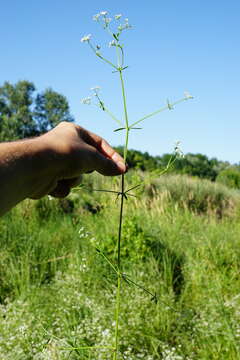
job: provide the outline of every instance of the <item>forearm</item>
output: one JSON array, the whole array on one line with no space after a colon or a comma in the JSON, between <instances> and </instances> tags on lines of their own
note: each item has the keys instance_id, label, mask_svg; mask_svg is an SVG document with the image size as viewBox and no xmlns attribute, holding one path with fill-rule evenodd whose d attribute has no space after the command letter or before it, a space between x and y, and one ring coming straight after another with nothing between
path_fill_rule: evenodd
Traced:
<instances>
[{"instance_id":1,"label":"forearm","mask_svg":"<svg viewBox=\"0 0 240 360\"><path fill-rule=\"evenodd\" d=\"M68 195L72 187L78 185L81 180L81 174L95 170L104 175L120 175L126 171L124 160L120 155L116 153L104 139L76 125L62 121L58 126L47 133L37 138L14 142L0 144L0 216L6 212L18 203L26 198L38 199L48 194L57 197L63 197Z\"/></svg>"},{"instance_id":2,"label":"forearm","mask_svg":"<svg viewBox=\"0 0 240 360\"><path fill-rule=\"evenodd\" d=\"M42 145L38 138L35 139L30 139L21 141L5 143L0 143L0 215L2 215L18 203L28 197L34 197L34 190L41 188L41 180L48 167L46 164L46 150ZM41 189L45 192L46 189ZM46 184L44 184L45 188Z\"/></svg>"}]
</instances>

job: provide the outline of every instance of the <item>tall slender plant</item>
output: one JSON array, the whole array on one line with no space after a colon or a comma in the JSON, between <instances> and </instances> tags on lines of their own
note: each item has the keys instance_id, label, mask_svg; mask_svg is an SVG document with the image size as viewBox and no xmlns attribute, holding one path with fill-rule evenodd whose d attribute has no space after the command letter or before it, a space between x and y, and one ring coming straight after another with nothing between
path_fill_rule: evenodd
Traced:
<instances>
[{"instance_id":1,"label":"tall slender plant","mask_svg":"<svg viewBox=\"0 0 240 360\"><path fill-rule=\"evenodd\" d=\"M115 48L116 52L116 63L114 63L104 56L101 47L93 42L91 34L85 35L80 41L88 44L90 48L97 57L111 67L114 73L118 73L121 86L122 99L123 103L124 121L122 121L111 112L102 99L100 95L100 89L98 86L91 89L94 95L85 98L80 101L84 104L94 104L111 117L118 125L114 132L125 131L124 153L123 154L125 164L127 161L129 138L129 133L134 130L139 129L138 125L145 120L166 110L172 110L174 106L180 103L193 98L189 93L185 92L184 97L172 103L167 100L166 105L149 114L146 115L132 123L129 122L124 79L123 75L128 66L125 65L124 49L121 40L122 33L132 28L127 18L123 20L121 14L115 15L113 19L109 18L107 10L94 15L93 20L99 23L104 30L108 33L111 39L109 43L109 48ZM119 325L121 301L121 287L124 280L127 284L132 284L148 293L153 301L157 301L156 293L155 295L128 277L123 271L121 260L121 247L123 216L124 204L128 196L134 196L132 191L141 185L138 184L126 190L125 184L125 173L121 177L119 191L107 190L100 189L96 191L105 191L117 195L120 199L119 217L117 243L117 258L111 261L100 249L96 249L117 275L115 318L115 336L112 346L101 347L99 346L77 348L82 350L99 349L108 349L112 351L112 359L115 360L119 359ZM176 143L174 153L166 167L160 174L164 173L172 166L175 161L177 156L182 154L178 143Z\"/></svg>"}]
</instances>

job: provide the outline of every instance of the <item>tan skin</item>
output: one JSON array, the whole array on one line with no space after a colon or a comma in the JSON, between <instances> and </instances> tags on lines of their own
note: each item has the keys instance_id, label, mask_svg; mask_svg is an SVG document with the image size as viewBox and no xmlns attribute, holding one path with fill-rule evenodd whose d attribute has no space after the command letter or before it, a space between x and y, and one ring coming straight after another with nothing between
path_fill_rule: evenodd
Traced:
<instances>
[{"instance_id":1,"label":"tan skin","mask_svg":"<svg viewBox=\"0 0 240 360\"><path fill-rule=\"evenodd\" d=\"M19 141L0 144L0 215L2 215L18 203L27 198L38 199L48 194L57 197L63 197L67 196L72 188L80 183L82 174L97 170L100 174L110 176L119 175L125 172L126 168L123 158L102 138L72 123L62 122L52 130L41 136L36 138Z\"/></svg>"}]
</instances>

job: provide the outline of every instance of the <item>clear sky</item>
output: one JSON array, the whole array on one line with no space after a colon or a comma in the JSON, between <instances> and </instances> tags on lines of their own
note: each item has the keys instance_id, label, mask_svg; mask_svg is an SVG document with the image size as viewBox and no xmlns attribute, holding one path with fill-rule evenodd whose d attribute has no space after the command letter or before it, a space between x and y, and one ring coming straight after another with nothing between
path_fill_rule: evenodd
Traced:
<instances>
[{"instance_id":1,"label":"clear sky","mask_svg":"<svg viewBox=\"0 0 240 360\"><path fill-rule=\"evenodd\" d=\"M183 152L202 153L208 156L236 163L240 161L240 112L239 108L240 78L240 2L236 0L167 1L155 0L142 1L130 0L115 1L47 0L0 0L0 85L6 80L14 83L22 79L33 81L40 92L49 86L68 97L72 113L79 124L103 136L113 145L122 144L123 134L112 132L116 124L102 112L96 108L80 104L80 99L89 95L89 88L95 85L100 85L105 102L112 111L122 116L122 104L117 74L112 74L111 69L94 56L86 44L80 43L81 36L91 33L98 43L105 47L109 40L99 25L92 21L92 16L102 10L107 10L112 15L120 13L129 18L129 22L134 27L123 36L127 64L129 68L125 71L127 100L131 122L166 104L167 97L172 101L179 99L186 89L195 96L194 100L182 103L173 110L165 112L143 123L143 130L133 132L130 137L130 147L155 155L170 152L173 148L175 141L181 140Z\"/></svg>"}]
</instances>

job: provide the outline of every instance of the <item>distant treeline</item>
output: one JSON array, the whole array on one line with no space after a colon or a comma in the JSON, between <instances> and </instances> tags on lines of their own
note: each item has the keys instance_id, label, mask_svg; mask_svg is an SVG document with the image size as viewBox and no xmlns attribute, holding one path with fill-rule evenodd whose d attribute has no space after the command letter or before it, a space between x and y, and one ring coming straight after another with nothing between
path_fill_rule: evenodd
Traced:
<instances>
[{"instance_id":1,"label":"distant treeline","mask_svg":"<svg viewBox=\"0 0 240 360\"><path fill-rule=\"evenodd\" d=\"M173 167L169 170L171 173L186 174L213 181L217 181L223 183L228 186L240 189L240 164L231 164L226 161L221 161L215 158L209 158L205 155L201 154L196 154L188 153L182 158L177 158ZM172 154L164 154L161 156L152 156L147 152L143 152L135 150L128 150L128 165L130 169L132 168L139 169L143 171L152 171L164 169L167 165ZM120 145L116 150L122 153L123 149Z\"/></svg>"},{"instance_id":2,"label":"distant treeline","mask_svg":"<svg viewBox=\"0 0 240 360\"><path fill-rule=\"evenodd\" d=\"M62 121L74 121L70 112L70 108L66 97L49 88L37 94L35 85L31 82L23 80L13 84L6 82L0 87L0 141L10 141L39 135L49 130ZM176 159L174 165L169 172L180 174L185 174L220 182L230 187L240 189L240 163L232 165L228 162L219 161L215 158L210 159L205 155L187 153L185 157ZM151 156L147 152L143 153L136 150L129 150L128 155L128 162L129 168L139 169L143 171L152 171L164 169L170 160L171 154L165 154L161 156ZM123 152L123 147L117 147L118 152Z\"/></svg>"}]
</instances>

